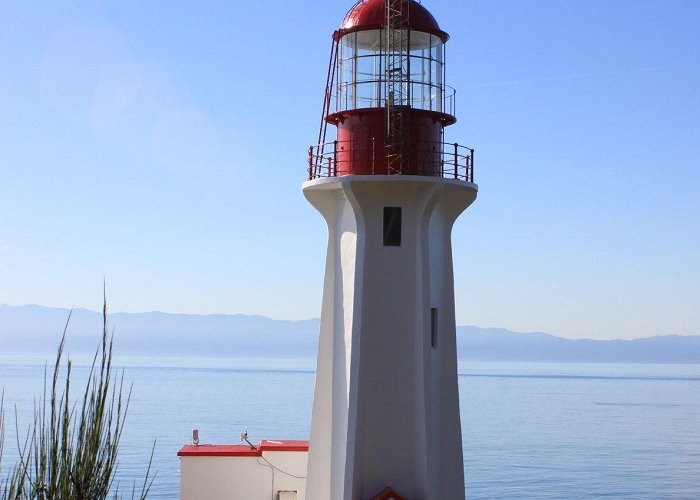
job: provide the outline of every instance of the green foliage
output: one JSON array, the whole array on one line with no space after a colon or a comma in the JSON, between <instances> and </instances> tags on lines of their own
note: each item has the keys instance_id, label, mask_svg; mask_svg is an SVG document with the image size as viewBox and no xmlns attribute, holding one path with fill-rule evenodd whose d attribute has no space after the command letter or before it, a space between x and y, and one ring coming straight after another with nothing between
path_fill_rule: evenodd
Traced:
<instances>
[{"instance_id":1,"label":"green foliage","mask_svg":"<svg viewBox=\"0 0 700 500\"><path fill-rule=\"evenodd\" d=\"M117 464L118 450L132 391L124 392L123 373L118 378L112 371L112 337L108 334L106 303L103 308L102 341L94 357L86 387L79 401L71 402L71 376L72 364L69 358L65 364L65 382L60 381L60 376L69 317L58 349L49 387L47 373L45 373L43 397L35 404L33 422L22 444L18 433L19 459L0 486L0 500L97 500L111 498L118 499L123 498L114 481ZM147 496L154 478L151 472L152 453L139 494L134 484L131 497L144 500ZM0 460L4 440L3 397L0 401Z\"/></svg>"}]
</instances>

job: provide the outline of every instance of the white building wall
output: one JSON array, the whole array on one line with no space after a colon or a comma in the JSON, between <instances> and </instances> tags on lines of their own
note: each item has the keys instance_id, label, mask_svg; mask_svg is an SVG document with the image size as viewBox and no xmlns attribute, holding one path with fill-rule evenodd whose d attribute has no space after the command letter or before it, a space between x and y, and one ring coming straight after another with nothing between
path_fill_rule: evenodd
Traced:
<instances>
[{"instance_id":1,"label":"white building wall","mask_svg":"<svg viewBox=\"0 0 700 500\"><path fill-rule=\"evenodd\" d=\"M298 500L305 499L305 480L308 456L307 452L293 451L264 451L262 457L250 456L180 456L180 500L278 500L281 492L296 492ZM290 500L295 496L288 494L283 500ZM296 477L281 472L292 474ZM271 463L277 470L272 468Z\"/></svg>"}]
</instances>

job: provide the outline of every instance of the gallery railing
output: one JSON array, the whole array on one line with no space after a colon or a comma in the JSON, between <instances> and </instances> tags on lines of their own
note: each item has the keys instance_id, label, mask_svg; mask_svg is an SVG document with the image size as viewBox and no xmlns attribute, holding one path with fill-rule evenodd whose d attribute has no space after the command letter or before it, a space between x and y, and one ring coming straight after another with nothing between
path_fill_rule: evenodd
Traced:
<instances>
[{"instance_id":1,"label":"gallery railing","mask_svg":"<svg viewBox=\"0 0 700 500\"><path fill-rule=\"evenodd\" d=\"M387 175L386 162L383 140L372 139L363 141L334 141L308 148L308 179L349 175ZM434 176L457 179L467 182L474 182L474 150L455 143L427 142L416 148L409 148L400 174Z\"/></svg>"}]
</instances>

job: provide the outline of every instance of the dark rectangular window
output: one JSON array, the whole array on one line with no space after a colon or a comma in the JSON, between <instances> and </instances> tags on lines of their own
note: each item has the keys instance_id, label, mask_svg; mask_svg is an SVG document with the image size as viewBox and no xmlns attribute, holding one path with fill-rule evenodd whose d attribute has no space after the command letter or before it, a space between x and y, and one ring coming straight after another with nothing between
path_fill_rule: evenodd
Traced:
<instances>
[{"instance_id":1,"label":"dark rectangular window","mask_svg":"<svg viewBox=\"0 0 700 500\"><path fill-rule=\"evenodd\" d=\"M431 347L436 349L438 338L438 308L431 308Z\"/></svg>"},{"instance_id":2,"label":"dark rectangular window","mask_svg":"<svg viewBox=\"0 0 700 500\"><path fill-rule=\"evenodd\" d=\"M384 207L383 232L383 242L384 246L401 246L401 207Z\"/></svg>"}]
</instances>

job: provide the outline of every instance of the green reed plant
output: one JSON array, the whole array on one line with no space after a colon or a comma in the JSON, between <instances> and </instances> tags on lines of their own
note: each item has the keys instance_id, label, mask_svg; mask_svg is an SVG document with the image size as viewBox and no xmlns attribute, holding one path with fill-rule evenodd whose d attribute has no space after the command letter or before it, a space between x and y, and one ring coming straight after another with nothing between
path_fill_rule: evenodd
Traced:
<instances>
[{"instance_id":1,"label":"green reed plant","mask_svg":"<svg viewBox=\"0 0 700 500\"><path fill-rule=\"evenodd\" d=\"M4 439L5 428L4 419L4 388L0 393L0 469L1 471L3 453ZM5 485L0 483L0 498L4 498L6 497L4 493Z\"/></svg>"},{"instance_id":2,"label":"green reed plant","mask_svg":"<svg viewBox=\"0 0 700 500\"><path fill-rule=\"evenodd\" d=\"M45 370L43 397L34 406L34 419L23 442L17 429L18 460L0 486L0 500L98 500L110 498L121 499L122 494L114 480L118 464L118 451L131 395L131 387L125 392L122 372L118 377L114 372L112 364L113 338L108 332L106 299L103 310L102 339L93 359L87 383L79 401L71 402L71 385L72 363L69 358L65 364L65 377L62 382L61 371L70 314L65 326L50 379ZM139 493L134 482L131 492L132 499L145 500L155 477L151 472L153 448ZM2 404L0 399L0 457L1 461L4 430Z\"/></svg>"}]
</instances>

